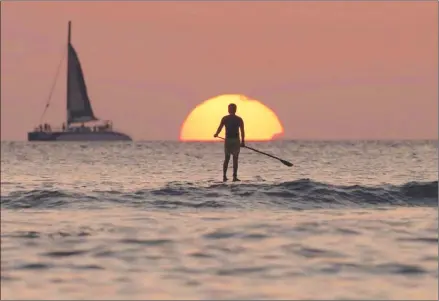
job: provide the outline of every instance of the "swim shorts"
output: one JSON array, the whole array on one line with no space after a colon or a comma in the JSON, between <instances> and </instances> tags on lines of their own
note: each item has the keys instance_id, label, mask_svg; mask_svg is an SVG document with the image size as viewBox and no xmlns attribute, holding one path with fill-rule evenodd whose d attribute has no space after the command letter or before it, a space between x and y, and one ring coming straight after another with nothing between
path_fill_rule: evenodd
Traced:
<instances>
[{"instance_id":1,"label":"swim shorts","mask_svg":"<svg viewBox=\"0 0 439 301\"><path fill-rule=\"evenodd\" d=\"M224 145L224 150L226 155L229 154L234 155L238 155L240 151L241 143L239 138L226 138Z\"/></svg>"}]
</instances>

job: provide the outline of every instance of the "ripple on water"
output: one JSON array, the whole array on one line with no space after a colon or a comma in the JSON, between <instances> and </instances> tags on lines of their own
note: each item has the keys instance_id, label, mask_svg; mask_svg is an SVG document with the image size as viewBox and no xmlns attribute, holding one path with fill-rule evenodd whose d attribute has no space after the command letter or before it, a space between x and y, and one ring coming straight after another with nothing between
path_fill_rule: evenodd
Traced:
<instances>
[{"instance_id":1,"label":"ripple on water","mask_svg":"<svg viewBox=\"0 0 439 301\"><path fill-rule=\"evenodd\" d=\"M333 251L329 250L314 248L305 247L301 247L301 248L293 252L297 254L307 258L341 258L345 257L344 255L338 252Z\"/></svg>"},{"instance_id":2,"label":"ripple on water","mask_svg":"<svg viewBox=\"0 0 439 301\"><path fill-rule=\"evenodd\" d=\"M426 256L422 257L422 260L425 261L429 261L438 262L439 260L438 256L437 255L435 256Z\"/></svg>"},{"instance_id":3,"label":"ripple on water","mask_svg":"<svg viewBox=\"0 0 439 301\"><path fill-rule=\"evenodd\" d=\"M225 276L246 275L258 273L263 273L269 270L270 268L271 267L263 266L256 266L252 267L243 267L225 268L219 269L216 271L216 275Z\"/></svg>"},{"instance_id":4,"label":"ripple on water","mask_svg":"<svg viewBox=\"0 0 439 301\"><path fill-rule=\"evenodd\" d=\"M322 248L308 247L303 245L299 243L291 243L284 245L280 248L283 250L287 253L292 253L308 259L319 258L343 258L347 257L343 254L339 252Z\"/></svg>"},{"instance_id":5,"label":"ripple on water","mask_svg":"<svg viewBox=\"0 0 439 301\"><path fill-rule=\"evenodd\" d=\"M382 264L374 266L374 271L378 273L398 274L405 275L416 275L423 274L427 273L427 271L421 267L416 265L403 264L397 263L385 263L387 264Z\"/></svg>"},{"instance_id":6,"label":"ripple on water","mask_svg":"<svg viewBox=\"0 0 439 301\"><path fill-rule=\"evenodd\" d=\"M2 234L2 237L20 238L25 239L31 239L40 238L42 234L36 231L19 231L14 233L8 234Z\"/></svg>"},{"instance_id":7,"label":"ripple on water","mask_svg":"<svg viewBox=\"0 0 439 301\"><path fill-rule=\"evenodd\" d=\"M414 238L400 238L397 240L401 241L418 242L430 244L438 244L438 237L418 237Z\"/></svg>"},{"instance_id":8,"label":"ripple on water","mask_svg":"<svg viewBox=\"0 0 439 301\"><path fill-rule=\"evenodd\" d=\"M172 240L164 239L123 239L118 241L121 243L126 244L134 244L152 246L158 246L168 244L170 244L174 242Z\"/></svg>"},{"instance_id":9,"label":"ripple on water","mask_svg":"<svg viewBox=\"0 0 439 301\"><path fill-rule=\"evenodd\" d=\"M17 269L26 270L40 270L49 269L53 267L54 266L53 264L45 263L27 263L22 265L21 265L17 267Z\"/></svg>"},{"instance_id":10,"label":"ripple on water","mask_svg":"<svg viewBox=\"0 0 439 301\"><path fill-rule=\"evenodd\" d=\"M327 274L336 274L349 271L350 272L363 273L382 274L399 275L410 276L414 276L428 273L429 272L419 266L415 265L404 264L394 263L389 263L374 265L369 265L353 263L348 263L332 263L324 264L323 267L319 268L318 271Z\"/></svg>"},{"instance_id":11,"label":"ripple on water","mask_svg":"<svg viewBox=\"0 0 439 301\"><path fill-rule=\"evenodd\" d=\"M259 233L250 233L242 236L242 239L249 240L263 240L269 238L269 236L265 234Z\"/></svg>"},{"instance_id":12,"label":"ripple on water","mask_svg":"<svg viewBox=\"0 0 439 301\"><path fill-rule=\"evenodd\" d=\"M192 257L197 258L214 258L214 256L205 252L195 252L188 254Z\"/></svg>"},{"instance_id":13,"label":"ripple on water","mask_svg":"<svg viewBox=\"0 0 439 301\"><path fill-rule=\"evenodd\" d=\"M231 238L237 235L237 233L235 232L226 231L221 229L206 234L202 236L206 239L224 239Z\"/></svg>"},{"instance_id":14,"label":"ripple on water","mask_svg":"<svg viewBox=\"0 0 439 301\"><path fill-rule=\"evenodd\" d=\"M68 267L72 269L83 270L102 270L106 269L102 266L94 264L88 264L86 265L69 265Z\"/></svg>"},{"instance_id":15,"label":"ripple on water","mask_svg":"<svg viewBox=\"0 0 439 301\"><path fill-rule=\"evenodd\" d=\"M82 255L89 252L88 250L63 250L61 251L54 251L43 253L41 254L44 256L58 258L64 257L68 257Z\"/></svg>"},{"instance_id":16,"label":"ripple on water","mask_svg":"<svg viewBox=\"0 0 439 301\"><path fill-rule=\"evenodd\" d=\"M320 268L316 269L320 272L326 274L337 274L341 272L345 272L348 271L352 272L359 271L363 271L365 272L366 270L364 265L348 262L342 262L338 263L331 263L325 264Z\"/></svg>"},{"instance_id":17,"label":"ripple on water","mask_svg":"<svg viewBox=\"0 0 439 301\"><path fill-rule=\"evenodd\" d=\"M361 234L361 232L356 230L345 228L336 228L336 232L339 232L340 234L349 235L356 235Z\"/></svg>"},{"instance_id":18,"label":"ripple on water","mask_svg":"<svg viewBox=\"0 0 439 301\"><path fill-rule=\"evenodd\" d=\"M7 281L15 281L19 280L19 278L7 275L4 271L2 271L0 276L0 280L2 283Z\"/></svg>"}]
</instances>

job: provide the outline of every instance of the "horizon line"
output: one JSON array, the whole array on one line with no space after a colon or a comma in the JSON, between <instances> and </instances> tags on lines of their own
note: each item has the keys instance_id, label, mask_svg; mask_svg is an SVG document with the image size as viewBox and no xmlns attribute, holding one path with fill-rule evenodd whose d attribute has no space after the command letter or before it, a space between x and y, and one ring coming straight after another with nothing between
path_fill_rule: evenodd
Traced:
<instances>
[{"instance_id":1,"label":"horizon line","mask_svg":"<svg viewBox=\"0 0 439 301\"><path fill-rule=\"evenodd\" d=\"M245 140L245 142L258 143L283 142L306 141L326 142L349 141L439 141L439 138L290 138L288 139L262 140ZM7 140L0 139L0 142L15 142L50 143L68 142L70 143L74 142L78 143L89 142L102 142L106 143L111 142L122 142L126 143L141 142L168 142L191 143L224 143L224 140L187 140L183 141L178 139L144 139L128 141L38 141L16 140L9 139Z\"/></svg>"}]
</instances>

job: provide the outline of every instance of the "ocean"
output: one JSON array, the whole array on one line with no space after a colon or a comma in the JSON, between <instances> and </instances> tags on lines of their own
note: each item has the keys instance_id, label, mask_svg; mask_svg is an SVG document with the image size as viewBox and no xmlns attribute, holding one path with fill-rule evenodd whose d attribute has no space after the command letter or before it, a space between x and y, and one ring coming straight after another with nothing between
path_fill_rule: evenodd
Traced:
<instances>
[{"instance_id":1,"label":"ocean","mask_svg":"<svg viewBox=\"0 0 439 301\"><path fill-rule=\"evenodd\" d=\"M379 299L432 300L438 297L438 141L302 141L248 142L248 146L270 153L293 163L293 167L247 149L240 151L239 183L222 183L223 143L188 143L155 141L124 143L49 143L1 142L1 299L119 299L180 299ZM229 179L232 173L230 161Z\"/></svg>"}]
</instances>

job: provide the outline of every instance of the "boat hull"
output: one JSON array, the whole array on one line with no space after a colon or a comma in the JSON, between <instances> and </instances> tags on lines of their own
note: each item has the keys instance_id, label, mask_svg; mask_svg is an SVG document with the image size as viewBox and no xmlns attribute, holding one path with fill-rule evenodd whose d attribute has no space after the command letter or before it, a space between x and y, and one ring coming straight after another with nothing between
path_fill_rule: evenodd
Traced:
<instances>
[{"instance_id":1,"label":"boat hull","mask_svg":"<svg viewBox=\"0 0 439 301\"><path fill-rule=\"evenodd\" d=\"M131 137L125 134L117 132L112 131L98 132L52 132L34 131L32 132L28 132L28 141L91 141L132 141Z\"/></svg>"}]
</instances>

